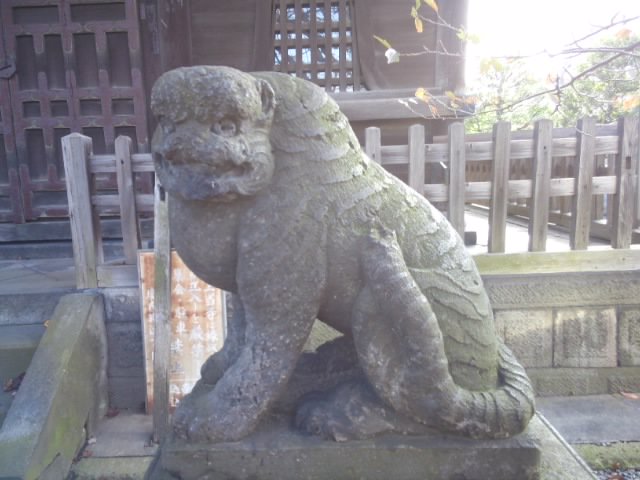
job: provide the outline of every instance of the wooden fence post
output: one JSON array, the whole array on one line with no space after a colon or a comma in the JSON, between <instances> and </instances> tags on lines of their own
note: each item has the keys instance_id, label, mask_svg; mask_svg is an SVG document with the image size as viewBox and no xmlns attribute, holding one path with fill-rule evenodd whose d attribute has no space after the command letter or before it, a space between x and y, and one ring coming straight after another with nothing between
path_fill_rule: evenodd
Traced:
<instances>
[{"instance_id":1,"label":"wooden fence post","mask_svg":"<svg viewBox=\"0 0 640 480\"><path fill-rule=\"evenodd\" d=\"M381 133L379 127L369 127L365 129L365 151L369 158L375 162L381 165Z\"/></svg>"},{"instance_id":2,"label":"wooden fence post","mask_svg":"<svg viewBox=\"0 0 640 480\"><path fill-rule=\"evenodd\" d=\"M611 244L613 248L629 248L631 243L634 217L634 174L637 173L640 153L639 138L639 115L620 118L618 124L619 146L615 164L616 186L616 193L613 197L613 219Z\"/></svg>"},{"instance_id":3,"label":"wooden fence post","mask_svg":"<svg viewBox=\"0 0 640 480\"><path fill-rule=\"evenodd\" d=\"M551 121L546 119L542 119L535 122L534 133L534 153L532 173L532 198L530 204L529 223L528 227L529 235L529 251L545 251L547 238L549 215L550 182L551 174L553 125Z\"/></svg>"},{"instance_id":4,"label":"wooden fence post","mask_svg":"<svg viewBox=\"0 0 640 480\"><path fill-rule=\"evenodd\" d=\"M424 196L425 176L425 130L423 125L417 124L410 126L408 134L409 161L408 172L408 185Z\"/></svg>"},{"instance_id":5,"label":"wooden fence post","mask_svg":"<svg viewBox=\"0 0 640 480\"><path fill-rule=\"evenodd\" d=\"M74 258L77 289L98 287L97 274L97 267L99 260L99 225L95 225L94 221L95 217L92 211L91 192L88 163L92 148L92 142L90 138L78 133L73 133L62 138L62 148L65 173Z\"/></svg>"},{"instance_id":6,"label":"wooden fence post","mask_svg":"<svg viewBox=\"0 0 640 480\"><path fill-rule=\"evenodd\" d=\"M577 150L576 155L577 171L575 177L575 186L572 206L570 236L570 246L572 250L583 250L588 249L592 216L593 193L593 177L595 165L595 154L596 120L592 116L578 120L576 135L577 139Z\"/></svg>"},{"instance_id":7,"label":"wooden fence post","mask_svg":"<svg viewBox=\"0 0 640 480\"><path fill-rule=\"evenodd\" d=\"M448 202L448 219L458 233L463 237L465 225L464 219L465 203L465 174L466 166L465 143L465 130L463 122L456 122L448 126L448 147L449 169Z\"/></svg>"},{"instance_id":8,"label":"wooden fence post","mask_svg":"<svg viewBox=\"0 0 640 480\"><path fill-rule=\"evenodd\" d=\"M116 172L120 205L120 212L125 260L127 264L135 265L137 260L136 257L138 248L140 247L140 236L137 221L137 213L135 199L135 187L132 168L131 157L131 138L124 136L119 136L115 142Z\"/></svg>"},{"instance_id":9,"label":"wooden fence post","mask_svg":"<svg viewBox=\"0 0 640 480\"><path fill-rule=\"evenodd\" d=\"M502 253L505 251L506 235L506 226L508 193L509 170L510 154L511 126L510 122L503 121L495 124L493 128L492 141L493 159L491 193L491 199L489 215L489 228L488 249L489 253Z\"/></svg>"},{"instance_id":10,"label":"wooden fence post","mask_svg":"<svg viewBox=\"0 0 640 480\"><path fill-rule=\"evenodd\" d=\"M156 183L155 194L154 244L155 262L154 285L154 346L153 369L154 380L153 425L153 437L155 442L161 443L166 437L170 430L169 415L169 372L171 351L170 347L171 337L170 321L171 301L171 267L170 236L168 212L169 197L157 181Z\"/></svg>"}]
</instances>

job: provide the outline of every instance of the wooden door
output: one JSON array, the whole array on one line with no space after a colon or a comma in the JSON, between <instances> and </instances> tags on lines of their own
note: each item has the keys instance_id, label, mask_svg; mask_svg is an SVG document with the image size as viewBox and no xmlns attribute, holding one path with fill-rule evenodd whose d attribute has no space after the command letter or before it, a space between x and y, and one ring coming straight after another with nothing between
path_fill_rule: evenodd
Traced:
<instances>
[{"instance_id":1,"label":"wooden door","mask_svg":"<svg viewBox=\"0 0 640 480\"><path fill-rule=\"evenodd\" d=\"M0 146L0 221L20 222L68 216L60 139L71 132L80 132L92 138L95 154L113 152L116 135L123 134L132 137L135 150L147 151L148 141L141 63L137 2L133 0L1 0L0 7L3 37L0 42L4 50L5 64L15 63L15 73L0 81L0 111L2 115L0 130L4 144Z\"/></svg>"}]
</instances>

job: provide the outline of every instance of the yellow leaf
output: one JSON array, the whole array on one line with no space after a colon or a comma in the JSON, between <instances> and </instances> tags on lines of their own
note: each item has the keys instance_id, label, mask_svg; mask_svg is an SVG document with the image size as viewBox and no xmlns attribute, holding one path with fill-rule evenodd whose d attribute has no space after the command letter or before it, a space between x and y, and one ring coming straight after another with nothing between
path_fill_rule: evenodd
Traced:
<instances>
[{"instance_id":1,"label":"yellow leaf","mask_svg":"<svg viewBox=\"0 0 640 480\"><path fill-rule=\"evenodd\" d=\"M416 17L415 20L415 26L417 33L423 33L423 23L421 19Z\"/></svg>"},{"instance_id":2,"label":"yellow leaf","mask_svg":"<svg viewBox=\"0 0 640 480\"><path fill-rule=\"evenodd\" d=\"M630 111L640 106L640 95L637 95L627 98L623 101L623 109L626 111Z\"/></svg>"},{"instance_id":3,"label":"yellow leaf","mask_svg":"<svg viewBox=\"0 0 640 480\"><path fill-rule=\"evenodd\" d=\"M427 91L427 90L421 87L417 89L415 93L415 97L425 102L428 102L431 97L431 96Z\"/></svg>"},{"instance_id":4,"label":"yellow leaf","mask_svg":"<svg viewBox=\"0 0 640 480\"><path fill-rule=\"evenodd\" d=\"M632 34L631 30L627 28L624 28L617 32L616 35L617 38L623 40L628 40Z\"/></svg>"},{"instance_id":5,"label":"yellow leaf","mask_svg":"<svg viewBox=\"0 0 640 480\"><path fill-rule=\"evenodd\" d=\"M445 91L445 95L451 100L453 101L457 100L457 97L455 93L451 91Z\"/></svg>"},{"instance_id":6,"label":"yellow leaf","mask_svg":"<svg viewBox=\"0 0 640 480\"><path fill-rule=\"evenodd\" d=\"M414 7L412 7L411 12L411 17L415 19L418 18L418 13L416 8Z\"/></svg>"},{"instance_id":7,"label":"yellow leaf","mask_svg":"<svg viewBox=\"0 0 640 480\"><path fill-rule=\"evenodd\" d=\"M438 6L435 0L424 0L425 4L432 8L435 12L438 12Z\"/></svg>"},{"instance_id":8,"label":"yellow leaf","mask_svg":"<svg viewBox=\"0 0 640 480\"><path fill-rule=\"evenodd\" d=\"M415 9L417 10L419 9L421 4L421 0L415 0Z\"/></svg>"},{"instance_id":9,"label":"yellow leaf","mask_svg":"<svg viewBox=\"0 0 640 480\"><path fill-rule=\"evenodd\" d=\"M428 106L431 113L433 117L439 117L439 113L437 107L431 104L428 105Z\"/></svg>"},{"instance_id":10,"label":"yellow leaf","mask_svg":"<svg viewBox=\"0 0 640 480\"><path fill-rule=\"evenodd\" d=\"M390 43L385 39L376 35L373 35L374 39L381 43L384 47L388 49L392 48Z\"/></svg>"}]
</instances>

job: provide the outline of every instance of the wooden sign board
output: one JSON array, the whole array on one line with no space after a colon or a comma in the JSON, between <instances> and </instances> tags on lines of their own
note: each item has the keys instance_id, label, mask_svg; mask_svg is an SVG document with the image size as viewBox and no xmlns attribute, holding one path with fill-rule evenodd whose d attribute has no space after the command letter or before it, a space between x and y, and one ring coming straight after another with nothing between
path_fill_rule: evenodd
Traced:
<instances>
[{"instance_id":1,"label":"wooden sign board","mask_svg":"<svg viewBox=\"0 0 640 480\"><path fill-rule=\"evenodd\" d=\"M225 304L223 291L207 284L194 275L184 263L176 252L172 250L171 259L171 358L169 376L169 405L172 412L183 396L190 392L200 376L200 368L207 358L222 347L224 337L225 319ZM152 251L140 251L138 257L141 292L141 303L146 382L146 407L148 412L152 411L153 397L154 305L154 275L155 257Z\"/></svg>"}]
</instances>

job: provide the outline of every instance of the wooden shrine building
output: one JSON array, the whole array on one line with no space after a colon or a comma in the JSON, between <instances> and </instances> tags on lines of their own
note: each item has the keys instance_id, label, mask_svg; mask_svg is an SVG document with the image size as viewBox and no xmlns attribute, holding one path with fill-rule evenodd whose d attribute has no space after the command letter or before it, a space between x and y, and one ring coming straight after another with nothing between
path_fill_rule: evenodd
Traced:
<instances>
[{"instance_id":1,"label":"wooden shrine building","mask_svg":"<svg viewBox=\"0 0 640 480\"><path fill-rule=\"evenodd\" d=\"M427 127L427 138L445 133L447 125L460 113L438 106L447 104L446 92L460 92L464 85L462 52L464 47L453 29L442 26L443 22L457 27L465 24L467 0L438 0L440 20L424 2L419 10L426 18L423 33L417 34L411 12L417 2L407 0L1 0L0 5L0 250L0 258L51 255L70 253L68 215L60 139L71 132L81 132L93 139L94 154L112 153L117 135L131 136L135 152L148 152L153 123L147 101L151 85L162 72L181 65L215 64L232 66L246 71L275 70L306 78L326 88L337 99L362 141L365 126L380 126L386 142L406 143L407 126L419 122ZM422 52L415 56L403 56L399 63L387 64L384 45L373 37L385 38L398 52ZM136 190L151 193L153 182L151 173L142 173L136 176ZM426 103L414 101L417 87L427 88L437 101L431 109ZM96 191L115 189L115 179L110 174L96 180ZM109 216L119 213L106 210L103 217L105 236L119 237L117 229L109 227ZM49 249L20 247L41 241L49 242Z\"/></svg>"}]
</instances>

